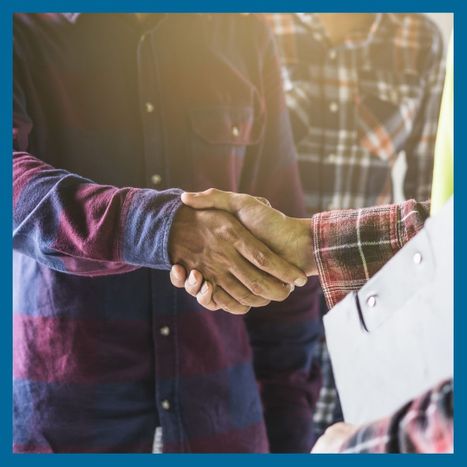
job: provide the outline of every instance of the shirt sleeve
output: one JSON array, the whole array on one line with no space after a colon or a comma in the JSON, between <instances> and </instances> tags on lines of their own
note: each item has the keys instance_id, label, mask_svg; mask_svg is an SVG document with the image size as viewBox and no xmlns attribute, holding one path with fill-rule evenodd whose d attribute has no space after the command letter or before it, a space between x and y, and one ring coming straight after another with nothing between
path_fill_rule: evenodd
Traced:
<instances>
[{"instance_id":1,"label":"shirt sleeve","mask_svg":"<svg viewBox=\"0 0 467 467\"><path fill-rule=\"evenodd\" d=\"M443 86L445 75L444 51L442 35L438 28L433 24L429 23L426 33L429 37L430 46L427 51L421 79L422 92L420 109L414 120L412 133L405 147L407 170L404 185L404 194L407 199L430 200L434 160L434 155Z\"/></svg>"},{"instance_id":2,"label":"shirt sleeve","mask_svg":"<svg viewBox=\"0 0 467 467\"><path fill-rule=\"evenodd\" d=\"M121 273L143 266L160 269L169 269L168 240L171 225L180 203L181 190L173 189L159 192L154 190L99 185L76 174L52 167L28 152L29 137L34 125L27 111L27 98L20 81L19 62L15 60L13 136L13 245L15 250L31 257L50 268L63 272L88 276L94 276Z\"/></svg>"},{"instance_id":3,"label":"shirt sleeve","mask_svg":"<svg viewBox=\"0 0 467 467\"><path fill-rule=\"evenodd\" d=\"M332 211L316 214L312 219L312 229L314 254L321 283L329 308L333 307L350 292L359 289L395 254L415 235L420 231L429 215L429 202L418 203L412 199L403 203L376 207L353 210Z\"/></svg>"},{"instance_id":4,"label":"shirt sleeve","mask_svg":"<svg viewBox=\"0 0 467 467\"><path fill-rule=\"evenodd\" d=\"M254 356L255 371L261 394L271 452L309 452L314 442L313 410L320 386L320 373L313 359L313 352L321 334L319 307L320 294L318 281L314 277L305 287L297 288L283 303L273 302L265 307L253 310L244 317L249 333ZM265 103L265 126L261 145L249 149L248 171L242 181L247 182L240 191L267 198L274 207L292 216L298 217L304 215L303 198L290 126L281 85L280 72L276 50L270 35L264 27L267 49L263 45L262 87L260 93ZM254 30L261 29L257 23Z\"/></svg>"},{"instance_id":5,"label":"shirt sleeve","mask_svg":"<svg viewBox=\"0 0 467 467\"><path fill-rule=\"evenodd\" d=\"M361 427L341 446L341 452L347 453L453 453L453 380L446 380L418 398L413 400L404 406L392 416Z\"/></svg>"}]
</instances>

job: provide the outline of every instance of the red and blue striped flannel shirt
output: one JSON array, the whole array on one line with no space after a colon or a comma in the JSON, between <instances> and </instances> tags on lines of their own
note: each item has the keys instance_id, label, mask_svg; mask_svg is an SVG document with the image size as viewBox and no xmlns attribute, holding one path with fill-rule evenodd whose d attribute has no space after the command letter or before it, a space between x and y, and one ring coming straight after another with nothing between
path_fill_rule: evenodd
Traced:
<instances>
[{"instance_id":1,"label":"red and blue striped flannel shirt","mask_svg":"<svg viewBox=\"0 0 467 467\"><path fill-rule=\"evenodd\" d=\"M303 203L275 47L267 27L252 15L153 15L142 25L130 14L17 14L14 18L14 123L13 128L14 226L14 452L152 452L155 428L162 426L163 452L225 452L308 451L313 443L312 410L320 380L312 360L313 346L320 331L319 308L310 292L317 286L316 280L293 293L289 299L252 312L246 318L203 310L191 296L171 286L167 270L170 266L167 247L171 224L180 204L181 189L198 190L211 187L248 192L266 197L279 209L296 216L303 215Z\"/></svg>"}]
</instances>

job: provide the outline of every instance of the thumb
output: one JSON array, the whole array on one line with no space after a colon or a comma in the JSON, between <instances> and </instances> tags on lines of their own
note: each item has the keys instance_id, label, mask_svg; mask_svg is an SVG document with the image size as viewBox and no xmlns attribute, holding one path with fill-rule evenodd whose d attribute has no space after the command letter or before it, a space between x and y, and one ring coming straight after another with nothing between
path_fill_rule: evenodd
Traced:
<instances>
[{"instance_id":1,"label":"thumb","mask_svg":"<svg viewBox=\"0 0 467 467\"><path fill-rule=\"evenodd\" d=\"M184 204L195 209L218 209L227 211L234 214L236 210L232 201L233 193L223 191L212 188L202 192L185 192L181 195L181 199Z\"/></svg>"}]
</instances>

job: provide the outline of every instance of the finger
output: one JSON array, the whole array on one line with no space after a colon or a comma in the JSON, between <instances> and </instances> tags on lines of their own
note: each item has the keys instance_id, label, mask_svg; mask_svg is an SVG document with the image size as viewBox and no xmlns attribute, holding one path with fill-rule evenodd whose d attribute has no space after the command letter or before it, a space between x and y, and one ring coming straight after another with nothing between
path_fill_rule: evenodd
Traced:
<instances>
[{"instance_id":1,"label":"finger","mask_svg":"<svg viewBox=\"0 0 467 467\"><path fill-rule=\"evenodd\" d=\"M242 257L232 260L230 271L233 276L247 289L256 296L261 297L268 302L272 300L277 301L284 301L294 289L293 285L284 283L267 273L260 270L244 258Z\"/></svg>"},{"instance_id":2,"label":"finger","mask_svg":"<svg viewBox=\"0 0 467 467\"><path fill-rule=\"evenodd\" d=\"M232 314L241 315L246 314L250 309L250 307L243 305L239 303L220 287L216 287L216 288L213 294L213 298L216 304L225 311Z\"/></svg>"},{"instance_id":3,"label":"finger","mask_svg":"<svg viewBox=\"0 0 467 467\"><path fill-rule=\"evenodd\" d=\"M211 283L207 281L205 281L199 292L196 297L199 304L208 309L212 311L219 310L220 306L213 300L213 293L214 289Z\"/></svg>"},{"instance_id":4,"label":"finger","mask_svg":"<svg viewBox=\"0 0 467 467\"><path fill-rule=\"evenodd\" d=\"M172 285L179 288L183 288L184 287L187 274L184 267L178 264L176 264L172 266L170 273L170 278Z\"/></svg>"},{"instance_id":5,"label":"finger","mask_svg":"<svg viewBox=\"0 0 467 467\"><path fill-rule=\"evenodd\" d=\"M244 232L242 236L236 241L234 245L237 250L242 256L259 269L267 273L284 283L293 284L300 287L306 284L307 280L306 274L294 265L291 264L276 254L260 241L250 234ZM242 283L248 287L242 279ZM235 277L238 274L234 273Z\"/></svg>"},{"instance_id":6,"label":"finger","mask_svg":"<svg viewBox=\"0 0 467 467\"><path fill-rule=\"evenodd\" d=\"M234 213L231 204L231 199L235 194L231 192L218 190L214 188L210 188L209 190L203 191L196 193L191 193L187 192L183 193L181 198L183 203L195 209L221 209Z\"/></svg>"},{"instance_id":7,"label":"finger","mask_svg":"<svg viewBox=\"0 0 467 467\"><path fill-rule=\"evenodd\" d=\"M248 307L259 307L267 305L270 301L270 300L263 297L255 294L250 290L243 285L237 278L232 275L228 275L221 280L219 284L225 292L226 292L237 302Z\"/></svg>"},{"instance_id":8,"label":"finger","mask_svg":"<svg viewBox=\"0 0 467 467\"><path fill-rule=\"evenodd\" d=\"M189 275L184 285L186 292L188 293L194 297L198 294L202 286L204 278L200 272L196 270L192 270Z\"/></svg>"}]
</instances>

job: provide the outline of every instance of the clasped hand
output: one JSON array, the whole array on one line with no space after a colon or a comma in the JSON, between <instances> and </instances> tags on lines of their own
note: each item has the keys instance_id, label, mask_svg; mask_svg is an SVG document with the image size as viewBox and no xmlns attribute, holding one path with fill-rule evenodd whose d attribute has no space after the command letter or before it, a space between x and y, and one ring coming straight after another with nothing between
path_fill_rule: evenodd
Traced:
<instances>
[{"instance_id":1,"label":"clasped hand","mask_svg":"<svg viewBox=\"0 0 467 467\"><path fill-rule=\"evenodd\" d=\"M222 309L235 314L244 314L252 307L264 306L272 300L277 301L285 300L295 287L305 285L308 276L317 273L313 257L310 220L291 218L272 208L266 200L247 195L211 189L200 193L184 193L181 198L184 205L177 214L172 228L169 245L169 251L173 265L170 276L173 285L186 290L190 294L196 297L199 303L210 310Z\"/></svg>"}]
</instances>

